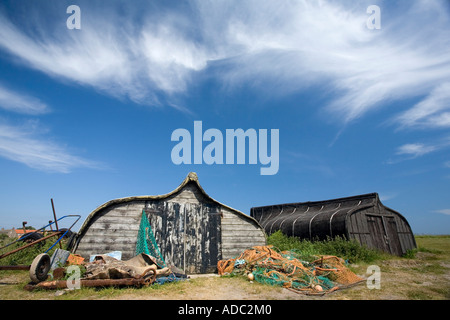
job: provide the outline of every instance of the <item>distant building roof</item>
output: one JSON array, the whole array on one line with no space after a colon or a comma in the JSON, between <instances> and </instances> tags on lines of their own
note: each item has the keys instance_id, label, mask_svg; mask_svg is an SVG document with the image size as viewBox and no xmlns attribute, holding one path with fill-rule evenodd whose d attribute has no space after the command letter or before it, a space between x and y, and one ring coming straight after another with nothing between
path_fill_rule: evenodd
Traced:
<instances>
[{"instance_id":1,"label":"distant building roof","mask_svg":"<svg viewBox=\"0 0 450 320\"><path fill-rule=\"evenodd\" d=\"M22 229L15 229L16 234L19 235L23 235L24 233L31 233L37 231L35 230L24 230L27 232L23 232L25 231Z\"/></svg>"}]
</instances>

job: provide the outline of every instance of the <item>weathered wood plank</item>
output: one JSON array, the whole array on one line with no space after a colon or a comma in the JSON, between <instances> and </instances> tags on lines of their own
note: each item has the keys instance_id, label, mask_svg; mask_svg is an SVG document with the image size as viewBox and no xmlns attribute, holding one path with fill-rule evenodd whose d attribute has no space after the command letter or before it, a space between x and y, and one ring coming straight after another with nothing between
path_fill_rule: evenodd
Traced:
<instances>
[{"instance_id":1,"label":"weathered wood plank","mask_svg":"<svg viewBox=\"0 0 450 320\"><path fill-rule=\"evenodd\" d=\"M96 224L101 223L117 223L122 225L127 224L139 224L140 222L140 217L133 217L127 216L129 217L123 217L106 215L99 218L95 221Z\"/></svg>"},{"instance_id":2,"label":"weathered wood plank","mask_svg":"<svg viewBox=\"0 0 450 320\"><path fill-rule=\"evenodd\" d=\"M265 238L261 237L256 237L252 235L245 236L239 235L240 236L226 235L222 235L222 242L225 243L229 242L248 241L252 241L256 242L265 241Z\"/></svg>"},{"instance_id":3,"label":"weathered wood plank","mask_svg":"<svg viewBox=\"0 0 450 320\"><path fill-rule=\"evenodd\" d=\"M125 230L135 230L135 231L139 230L139 224L132 224L112 223L104 223L100 221L97 223L93 224L90 228L90 229L109 230L107 229L114 230L120 229Z\"/></svg>"},{"instance_id":4,"label":"weathered wood plank","mask_svg":"<svg viewBox=\"0 0 450 320\"><path fill-rule=\"evenodd\" d=\"M227 232L232 233L236 233L243 234L250 233L255 235L260 234L258 235L264 234L263 230L252 227L254 226L248 225L238 225L234 227L229 226L225 225L222 230L227 233Z\"/></svg>"},{"instance_id":5,"label":"weathered wood plank","mask_svg":"<svg viewBox=\"0 0 450 320\"><path fill-rule=\"evenodd\" d=\"M94 252L98 253L99 250L103 250L107 248L112 251L135 251L135 245L131 244L127 244L107 243L98 243L94 244L88 243L82 243L84 244L80 244L79 249L86 253L90 254Z\"/></svg>"},{"instance_id":6,"label":"weathered wood plank","mask_svg":"<svg viewBox=\"0 0 450 320\"><path fill-rule=\"evenodd\" d=\"M96 245L97 244L115 244L119 245L128 244L136 244L136 238L114 238L106 237L102 239L100 238L85 238L83 242L83 244L88 244L92 246Z\"/></svg>"},{"instance_id":7,"label":"weathered wood plank","mask_svg":"<svg viewBox=\"0 0 450 320\"><path fill-rule=\"evenodd\" d=\"M264 243L263 242L259 243L257 243L253 241L243 241L239 243L235 242L225 243L227 244L222 245L222 250L228 249L239 248L243 250L247 248L248 248L259 245L264 245Z\"/></svg>"},{"instance_id":8,"label":"weathered wood plank","mask_svg":"<svg viewBox=\"0 0 450 320\"><path fill-rule=\"evenodd\" d=\"M140 215L144 206L142 206L142 208L135 210L129 210L125 208L116 208L109 211L102 215L103 216L113 217L122 218L126 218L128 217L140 219Z\"/></svg>"},{"instance_id":9,"label":"weathered wood plank","mask_svg":"<svg viewBox=\"0 0 450 320\"><path fill-rule=\"evenodd\" d=\"M84 237L92 236L101 237L107 236L111 237L120 236L137 236L138 231L134 230L128 230L130 229L125 230L118 228L114 229L114 228L103 229L91 228L86 233Z\"/></svg>"}]
</instances>

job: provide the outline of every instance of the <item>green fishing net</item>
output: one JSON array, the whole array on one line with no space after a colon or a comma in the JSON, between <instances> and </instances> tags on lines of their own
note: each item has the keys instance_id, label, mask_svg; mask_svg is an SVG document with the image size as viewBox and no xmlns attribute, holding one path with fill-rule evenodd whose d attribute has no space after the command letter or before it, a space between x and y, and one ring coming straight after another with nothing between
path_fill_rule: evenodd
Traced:
<instances>
[{"instance_id":1,"label":"green fishing net","mask_svg":"<svg viewBox=\"0 0 450 320\"><path fill-rule=\"evenodd\" d=\"M165 267L167 266L157 244L154 236L153 231L146 215L145 210L143 210L142 215L141 221L139 229L136 247L136 255L139 255L140 253L144 253L152 256L158 260L158 264Z\"/></svg>"}]
</instances>

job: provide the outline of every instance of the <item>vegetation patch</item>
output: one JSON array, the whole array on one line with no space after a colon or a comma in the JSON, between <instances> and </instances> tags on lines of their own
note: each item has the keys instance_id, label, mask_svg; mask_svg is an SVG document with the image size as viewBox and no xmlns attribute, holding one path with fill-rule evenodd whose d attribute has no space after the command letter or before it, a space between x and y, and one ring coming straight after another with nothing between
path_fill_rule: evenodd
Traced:
<instances>
[{"instance_id":1,"label":"vegetation patch","mask_svg":"<svg viewBox=\"0 0 450 320\"><path fill-rule=\"evenodd\" d=\"M282 251L287 250L293 250L298 252L304 260L309 261L317 259L317 256L324 255L330 255L337 256L351 263L362 262L368 263L387 258L389 255L376 250L371 249L365 246L361 246L356 240L347 240L343 237L329 238L326 240L318 241L313 241L286 236L280 230L268 236L268 244L272 245Z\"/></svg>"},{"instance_id":2,"label":"vegetation patch","mask_svg":"<svg viewBox=\"0 0 450 320\"><path fill-rule=\"evenodd\" d=\"M36 256L46 251L57 241L58 237L56 236L36 244L12 254L0 260L0 265L31 265L31 264ZM22 241L18 241L0 250L0 255L6 253L10 252L23 246L27 244ZM13 242L12 239L4 235L0 238L0 248L1 248ZM59 244L57 244L47 253L50 257L58 247L59 249ZM62 238L61 243L63 249L66 249L66 240Z\"/></svg>"}]
</instances>

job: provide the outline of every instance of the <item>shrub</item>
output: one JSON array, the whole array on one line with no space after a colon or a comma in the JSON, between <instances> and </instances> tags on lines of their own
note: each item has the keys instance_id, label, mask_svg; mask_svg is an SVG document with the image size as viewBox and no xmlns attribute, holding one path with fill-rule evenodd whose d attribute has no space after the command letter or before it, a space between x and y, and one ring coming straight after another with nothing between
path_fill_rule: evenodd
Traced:
<instances>
[{"instance_id":1,"label":"shrub","mask_svg":"<svg viewBox=\"0 0 450 320\"><path fill-rule=\"evenodd\" d=\"M46 240L12 254L0 260L0 265L30 265L33 261L36 256L44 252L52 246L58 238L54 237ZM0 250L0 254L3 254L24 246L26 243L20 241L11 245ZM55 245L48 253L50 257L56 249L59 248L59 245ZM4 239L0 245L1 246L5 245L11 242L12 239ZM65 242L64 238L62 241L64 249L66 240Z\"/></svg>"},{"instance_id":2,"label":"shrub","mask_svg":"<svg viewBox=\"0 0 450 320\"><path fill-rule=\"evenodd\" d=\"M282 251L287 250L292 250L298 253L303 260L310 261L314 260L320 255L334 255L353 263L359 261L368 263L382 258L382 253L379 252L361 245L355 240L348 240L342 237L329 238L325 240L321 240L312 241L304 239L300 239L295 237L288 237L279 230L268 237L268 244L272 245Z\"/></svg>"}]
</instances>

